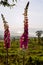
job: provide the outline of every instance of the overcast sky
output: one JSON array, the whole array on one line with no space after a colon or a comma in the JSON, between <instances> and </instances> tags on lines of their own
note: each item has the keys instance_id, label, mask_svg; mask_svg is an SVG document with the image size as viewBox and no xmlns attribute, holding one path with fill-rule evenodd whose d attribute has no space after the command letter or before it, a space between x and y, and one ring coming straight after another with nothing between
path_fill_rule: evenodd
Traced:
<instances>
[{"instance_id":1,"label":"overcast sky","mask_svg":"<svg viewBox=\"0 0 43 65\"><path fill-rule=\"evenodd\" d=\"M28 17L29 21L28 19L29 25L29 29L32 28L42 28L43 30L43 0L18 0L17 3L15 1L16 5L12 8L10 10L10 8L2 6L0 6L0 30L3 30L3 22L1 16L1 12L3 14L5 18L8 23L11 30L15 29L13 30L20 32L21 31L22 33L23 28L23 24L24 16L22 15L24 11L24 9L28 1L30 1L29 7L28 10ZM10 0L9 1L11 4Z\"/></svg>"}]
</instances>

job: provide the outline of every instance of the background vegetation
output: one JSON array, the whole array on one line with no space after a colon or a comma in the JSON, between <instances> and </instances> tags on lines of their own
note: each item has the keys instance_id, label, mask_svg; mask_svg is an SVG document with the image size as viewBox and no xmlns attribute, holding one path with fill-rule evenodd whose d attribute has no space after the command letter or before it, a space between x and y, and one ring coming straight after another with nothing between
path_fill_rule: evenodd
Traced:
<instances>
[{"instance_id":1,"label":"background vegetation","mask_svg":"<svg viewBox=\"0 0 43 65\"><path fill-rule=\"evenodd\" d=\"M24 63L24 65L43 65L43 40L42 40L43 38L39 39L42 41L40 43L38 43L38 38L34 37L35 38L31 38L29 39L28 48L29 49L25 50L25 53L21 48L20 50L19 43L19 39L13 39L11 42L11 46L8 51L8 65L23 65L23 61ZM4 42L2 41L0 41L0 65L6 65L6 56L7 58L6 53L6 49L4 47ZM24 60L23 58L24 55Z\"/></svg>"}]
</instances>

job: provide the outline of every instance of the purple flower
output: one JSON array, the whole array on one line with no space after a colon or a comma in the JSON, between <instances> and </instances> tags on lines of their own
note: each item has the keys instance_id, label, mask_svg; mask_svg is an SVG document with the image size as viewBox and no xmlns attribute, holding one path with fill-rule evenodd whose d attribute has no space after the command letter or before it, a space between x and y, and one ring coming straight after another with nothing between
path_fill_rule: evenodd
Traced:
<instances>
[{"instance_id":1,"label":"purple flower","mask_svg":"<svg viewBox=\"0 0 43 65\"><path fill-rule=\"evenodd\" d=\"M6 48L10 48L10 33L9 29L8 29L4 31L4 47Z\"/></svg>"},{"instance_id":2,"label":"purple flower","mask_svg":"<svg viewBox=\"0 0 43 65\"><path fill-rule=\"evenodd\" d=\"M20 48L23 48L24 46L24 49L28 48L28 19L26 18L24 22L24 32L20 38Z\"/></svg>"}]
</instances>

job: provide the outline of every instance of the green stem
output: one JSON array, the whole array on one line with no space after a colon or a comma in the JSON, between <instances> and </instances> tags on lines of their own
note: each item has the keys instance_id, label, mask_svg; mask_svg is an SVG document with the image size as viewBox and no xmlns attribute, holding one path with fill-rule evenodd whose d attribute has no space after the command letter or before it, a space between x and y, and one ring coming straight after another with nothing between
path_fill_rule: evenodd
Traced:
<instances>
[{"instance_id":1,"label":"green stem","mask_svg":"<svg viewBox=\"0 0 43 65\"><path fill-rule=\"evenodd\" d=\"M6 65L8 65L8 48L6 48L7 56L6 61Z\"/></svg>"}]
</instances>

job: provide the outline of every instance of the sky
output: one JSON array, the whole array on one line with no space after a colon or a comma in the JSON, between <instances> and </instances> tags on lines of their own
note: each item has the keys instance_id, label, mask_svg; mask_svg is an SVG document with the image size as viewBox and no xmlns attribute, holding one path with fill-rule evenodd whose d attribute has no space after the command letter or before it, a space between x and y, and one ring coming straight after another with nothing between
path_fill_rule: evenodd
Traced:
<instances>
[{"instance_id":1,"label":"sky","mask_svg":"<svg viewBox=\"0 0 43 65\"><path fill-rule=\"evenodd\" d=\"M16 5L12 8L10 9L9 7L5 7L1 5L0 8L0 30L1 30L5 29L3 27L3 22L1 16L1 12L3 14L5 18L9 25L10 29L10 30L14 30L14 31L19 33L23 32L23 23L24 19L23 12L24 14L24 9L28 1L30 2L28 10L28 21L29 27L28 27L30 31L30 28L33 28L31 29L35 28L40 29L38 28L43 29L43 0L17 0L17 3L15 2ZM11 3L11 0L9 0L9 3Z\"/></svg>"}]
</instances>

